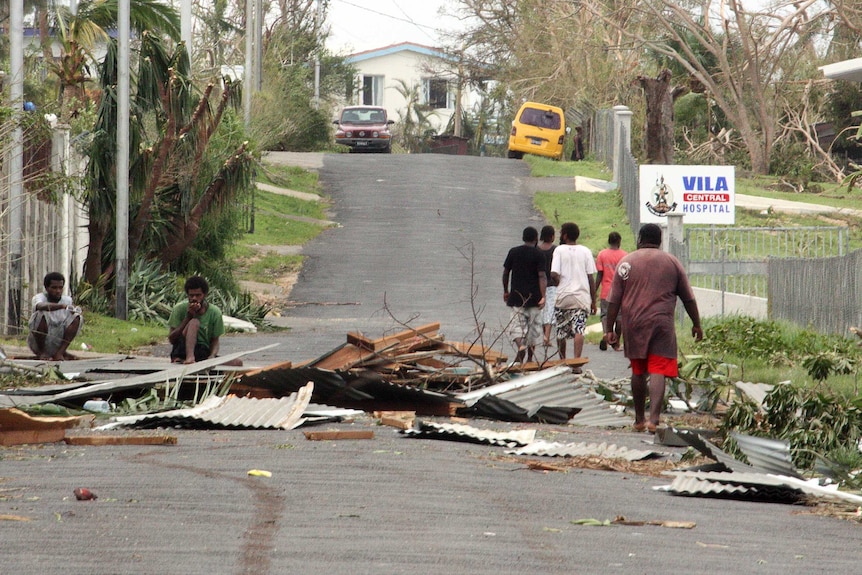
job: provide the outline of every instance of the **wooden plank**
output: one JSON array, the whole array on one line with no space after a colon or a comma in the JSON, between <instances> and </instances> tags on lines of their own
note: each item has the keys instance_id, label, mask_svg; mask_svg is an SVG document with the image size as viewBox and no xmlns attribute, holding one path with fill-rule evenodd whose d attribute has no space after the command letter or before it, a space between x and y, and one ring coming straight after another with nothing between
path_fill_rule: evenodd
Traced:
<instances>
[{"instance_id":1,"label":"wooden plank","mask_svg":"<svg viewBox=\"0 0 862 575\"><path fill-rule=\"evenodd\" d=\"M430 334L436 334L440 327L439 322L435 322L412 329L409 329L398 333L373 340L358 332L351 332L347 334L347 342L352 345L356 346L369 351L380 351L400 342L404 342L418 336L423 336L434 337Z\"/></svg>"},{"instance_id":2,"label":"wooden plank","mask_svg":"<svg viewBox=\"0 0 862 575\"><path fill-rule=\"evenodd\" d=\"M347 344L338 350L319 361L309 365L312 367L331 370L348 369L356 364L374 357L375 353L363 349L357 346L351 344Z\"/></svg>"},{"instance_id":3,"label":"wooden plank","mask_svg":"<svg viewBox=\"0 0 862 575\"><path fill-rule=\"evenodd\" d=\"M478 343L458 342L447 342L443 344L443 348L447 350L451 353L455 353L477 358L483 358L486 362L496 363L505 362L509 359L506 355L487 347L482 346Z\"/></svg>"},{"instance_id":4,"label":"wooden plank","mask_svg":"<svg viewBox=\"0 0 862 575\"><path fill-rule=\"evenodd\" d=\"M540 364L536 362L530 362L514 365L507 368L506 371L510 373L518 373L526 371L535 371L541 369L546 369L561 365L565 365L574 368L578 368L588 363L589 358L582 357L580 358L568 358L564 360L550 360Z\"/></svg>"},{"instance_id":5,"label":"wooden plank","mask_svg":"<svg viewBox=\"0 0 862 575\"><path fill-rule=\"evenodd\" d=\"M372 414L379 419L381 424L401 429L409 429L413 427L415 422L416 412L414 411L379 411Z\"/></svg>"},{"instance_id":6,"label":"wooden plank","mask_svg":"<svg viewBox=\"0 0 862 575\"><path fill-rule=\"evenodd\" d=\"M308 431L304 432L306 439L314 441L326 440L359 439L373 439L374 435L373 430L345 430L341 431Z\"/></svg>"},{"instance_id":7,"label":"wooden plank","mask_svg":"<svg viewBox=\"0 0 862 575\"><path fill-rule=\"evenodd\" d=\"M65 428L50 428L52 429L30 430L4 431L0 431L0 445L5 446L10 446L26 444L33 444L50 443L63 441L65 434Z\"/></svg>"},{"instance_id":8,"label":"wooden plank","mask_svg":"<svg viewBox=\"0 0 862 575\"><path fill-rule=\"evenodd\" d=\"M244 372L241 376L247 376L256 375L262 372L273 370L282 369L287 369L293 367L292 361L287 360L262 367Z\"/></svg>"},{"instance_id":9,"label":"wooden plank","mask_svg":"<svg viewBox=\"0 0 862 575\"><path fill-rule=\"evenodd\" d=\"M23 411L16 408L10 408L6 409L0 409L0 430L9 431L39 430L61 428L70 428L79 425L83 422L92 421L95 417L91 415L81 416L33 416Z\"/></svg>"},{"instance_id":10,"label":"wooden plank","mask_svg":"<svg viewBox=\"0 0 862 575\"><path fill-rule=\"evenodd\" d=\"M176 445L178 441L176 436L163 435L161 436L149 436L132 435L128 436L82 436L66 437L64 440L66 444L73 445L103 446L106 445Z\"/></svg>"}]
</instances>

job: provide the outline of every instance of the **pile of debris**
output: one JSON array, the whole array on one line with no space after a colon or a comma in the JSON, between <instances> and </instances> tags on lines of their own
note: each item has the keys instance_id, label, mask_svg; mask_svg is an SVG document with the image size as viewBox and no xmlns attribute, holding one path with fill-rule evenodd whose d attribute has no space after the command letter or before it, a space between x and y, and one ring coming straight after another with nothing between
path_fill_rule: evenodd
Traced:
<instances>
[{"instance_id":1,"label":"pile of debris","mask_svg":"<svg viewBox=\"0 0 862 575\"><path fill-rule=\"evenodd\" d=\"M61 406L65 408L98 410L116 415L114 425L153 427L290 428L316 421L329 421L363 412L408 412L420 415L483 417L507 421L620 427L632 424L622 405L596 392L598 383L592 375L573 373L589 361L585 358L518 364L507 363L507 356L477 342L447 342L439 332L440 323L432 323L376 339L348 332L345 343L316 359L296 364L287 361L260 368L227 368L223 363L267 348L210 359L190 365L140 361L122 356L74 362L81 376L123 373L126 377L105 381L73 381L50 386L9 390L0 396L0 407L15 407L38 413L37 406Z\"/></svg>"}]
</instances>

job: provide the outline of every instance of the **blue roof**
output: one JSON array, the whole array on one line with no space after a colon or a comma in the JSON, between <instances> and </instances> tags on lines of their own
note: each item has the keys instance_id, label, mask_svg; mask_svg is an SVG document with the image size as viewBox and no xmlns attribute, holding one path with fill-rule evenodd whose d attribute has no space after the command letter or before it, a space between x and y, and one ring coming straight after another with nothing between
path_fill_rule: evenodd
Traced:
<instances>
[{"instance_id":1,"label":"blue roof","mask_svg":"<svg viewBox=\"0 0 862 575\"><path fill-rule=\"evenodd\" d=\"M449 55L439 49L407 42L397 44L356 53L351 55L346 58L347 63L356 63L405 51L415 52L422 55L446 59L452 59Z\"/></svg>"}]
</instances>

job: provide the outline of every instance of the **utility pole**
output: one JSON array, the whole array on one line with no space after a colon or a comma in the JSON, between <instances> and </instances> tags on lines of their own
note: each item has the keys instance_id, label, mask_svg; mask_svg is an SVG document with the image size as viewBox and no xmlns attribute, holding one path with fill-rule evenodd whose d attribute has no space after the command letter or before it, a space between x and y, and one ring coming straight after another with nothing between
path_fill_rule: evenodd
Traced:
<instances>
[{"instance_id":1,"label":"utility pole","mask_svg":"<svg viewBox=\"0 0 862 575\"><path fill-rule=\"evenodd\" d=\"M192 7L191 0L181 0L181 8L180 12L181 20L181 38L185 45L190 64L192 61Z\"/></svg>"},{"instance_id":2,"label":"utility pole","mask_svg":"<svg viewBox=\"0 0 862 575\"><path fill-rule=\"evenodd\" d=\"M21 300L23 259L22 248L22 229L23 219L21 206L23 199L23 131L21 125L23 110L23 0L12 0L10 7L10 69L11 75L10 92L13 127L10 166L9 227L10 231L9 264L9 283L7 293L7 335L18 335L21 330Z\"/></svg>"},{"instance_id":3,"label":"utility pole","mask_svg":"<svg viewBox=\"0 0 862 575\"><path fill-rule=\"evenodd\" d=\"M321 69L320 53L322 49L322 38L320 32L322 25L322 0L317 0L317 10L315 20L315 33L316 41L314 71L314 108L319 110L320 104L320 67Z\"/></svg>"},{"instance_id":4,"label":"utility pole","mask_svg":"<svg viewBox=\"0 0 862 575\"><path fill-rule=\"evenodd\" d=\"M254 8L256 0L246 0L245 59L243 78L243 97L244 125L247 130L250 126L251 112L251 98L254 84L253 79L253 75L254 21Z\"/></svg>"},{"instance_id":5,"label":"utility pole","mask_svg":"<svg viewBox=\"0 0 862 575\"><path fill-rule=\"evenodd\" d=\"M129 192L129 145L130 53L130 0L119 0L118 9L118 85L117 89L118 107L116 180L116 224L115 317L125 320L128 316L128 279L129 275L128 262Z\"/></svg>"}]
</instances>

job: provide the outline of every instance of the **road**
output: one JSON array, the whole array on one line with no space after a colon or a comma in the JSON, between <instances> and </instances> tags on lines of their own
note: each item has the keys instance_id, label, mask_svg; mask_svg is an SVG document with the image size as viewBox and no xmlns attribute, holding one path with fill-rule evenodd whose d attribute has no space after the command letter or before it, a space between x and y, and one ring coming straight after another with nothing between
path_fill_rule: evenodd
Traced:
<instances>
[{"instance_id":1,"label":"road","mask_svg":"<svg viewBox=\"0 0 862 575\"><path fill-rule=\"evenodd\" d=\"M0 449L0 535L3 573L27 574L186 573L252 574L302 573L399 574L642 573L749 574L854 573L862 560L858 524L815 515L804 507L669 495L653 490L670 480L627 472L571 468L566 472L537 472L493 446L408 438L363 416L325 429L373 429L374 440L308 442L300 431L161 431L178 436L178 445L81 447L61 444ZM499 293L501 263L507 248L518 243L523 225L540 224L520 180L527 175L521 162L435 156L326 156L320 169L324 188L334 201L333 218L344 226L326 232L306 248L309 261L293 296L304 303L286 318L289 333L226 339L226 352L283 339L279 358L307 358L343 341L344 332L355 328L373 334L392 325L383 308L383 293L395 315L440 322L447 333L461 338L475 328L470 309L470 278L475 279L483 317L492 330L505 314ZM494 430L535 427L541 438L565 442L604 442L647 450L646 435L625 431L473 420L473 426ZM669 520L695 522L693 530L642 526L584 527L571 522L584 518L613 519L619 515L631 520ZM595 370L619 369L620 355L588 349ZM100 496L96 501L75 501L72 491L85 486ZM270 470L271 478L247 476L250 469ZM472 259L461 256L470 241L475 246Z\"/></svg>"}]
</instances>

